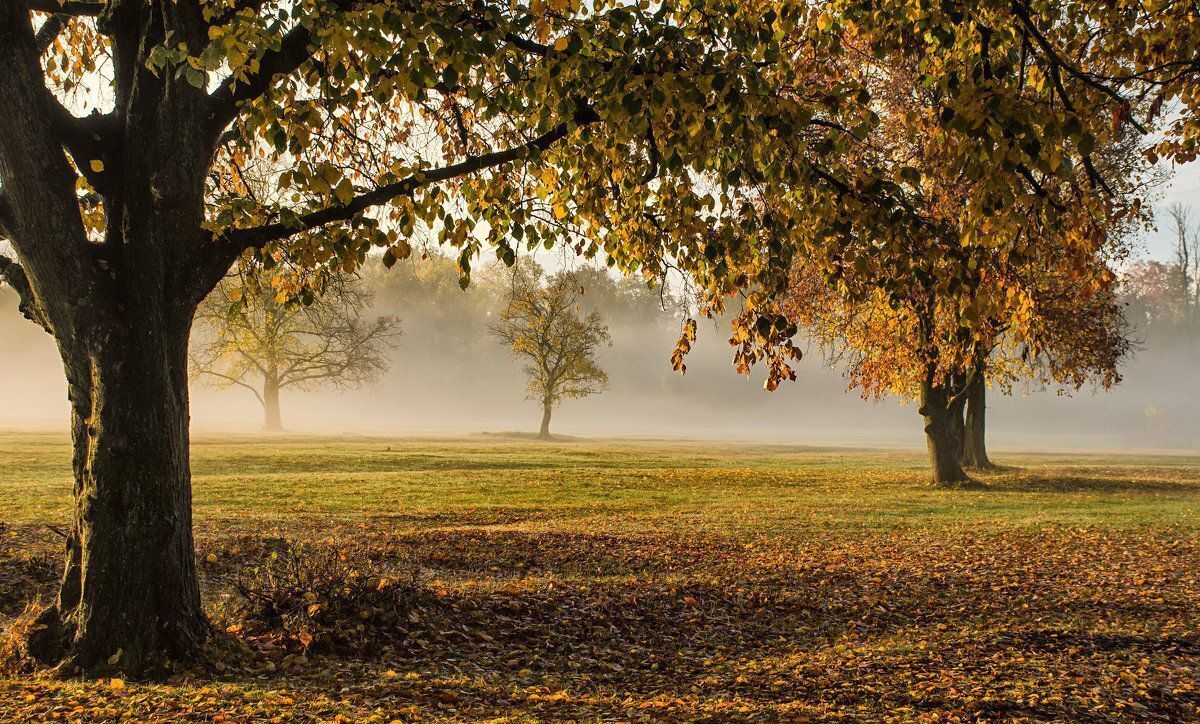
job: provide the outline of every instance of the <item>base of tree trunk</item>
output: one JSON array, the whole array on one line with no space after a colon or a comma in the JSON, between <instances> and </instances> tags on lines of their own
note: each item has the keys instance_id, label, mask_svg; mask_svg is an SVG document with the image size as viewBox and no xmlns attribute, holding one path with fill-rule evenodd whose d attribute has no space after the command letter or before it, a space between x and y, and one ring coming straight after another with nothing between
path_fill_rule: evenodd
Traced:
<instances>
[{"instance_id":1,"label":"base of tree trunk","mask_svg":"<svg viewBox=\"0 0 1200 724\"><path fill-rule=\"evenodd\" d=\"M982 461L971 460L969 457L963 461L963 466L971 470L983 472L996 471L1001 467L986 459Z\"/></svg>"},{"instance_id":2,"label":"base of tree trunk","mask_svg":"<svg viewBox=\"0 0 1200 724\"><path fill-rule=\"evenodd\" d=\"M57 605L50 605L36 615L26 630L13 632L22 639L17 653L36 666L47 668L51 676L62 679L119 675L137 679L161 679L171 674L171 663L185 663L196 659L210 635L210 628L205 618L198 611L187 623L182 620L149 635L150 641L141 640L122 643L108 638L104 630L87 640L77 636L78 627L62 615Z\"/></svg>"},{"instance_id":3,"label":"base of tree trunk","mask_svg":"<svg viewBox=\"0 0 1200 724\"><path fill-rule=\"evenodd\" d=\"M986 442L986 380L983 373L976 371L967 398L963 421L963 445L962 462L965 467L979 471L987 471L997 469L988 456Z\"/></svg>"},{"instance_id":4,"label":"base of tree trunk","mask_svg":"<svg viewBox=\"0 0 1200 724\"><path fill-rule=\"evenodd\" d=\"M935 485L942 489L949 490L986 490L988 486L982 482L969 476L964 476L956 480L935 482Z\"/></svg>"}]
</instances>

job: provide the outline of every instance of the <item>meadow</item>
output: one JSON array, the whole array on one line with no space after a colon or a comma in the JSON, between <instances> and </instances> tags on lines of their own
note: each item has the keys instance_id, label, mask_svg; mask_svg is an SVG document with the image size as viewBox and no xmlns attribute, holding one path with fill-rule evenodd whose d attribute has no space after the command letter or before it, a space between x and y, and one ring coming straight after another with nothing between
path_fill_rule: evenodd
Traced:
<instances>
[{"instance_id":1,"label":"meadow","mask_svg":"<svg viewBox=\"0 0 1200 724\"><path fill-rule=\"evenodd\" d=\"M193 465L198 558L207 611L216 631L206 660L157 683L58 681L8 663L0 676L0 720L194 719L199 721L588 720L882 720L1070 719L1185 720L1200 716L1200 456L1000 453L1001 469L960 490L934 487L919 451L677 441L568 439L546 444L510 436L431 438L205 435L194 440ZM69 444L64 433L0 432L0 622L17 632L30 603L53 590L70 502Z\"/></svg>"}]
</instances>

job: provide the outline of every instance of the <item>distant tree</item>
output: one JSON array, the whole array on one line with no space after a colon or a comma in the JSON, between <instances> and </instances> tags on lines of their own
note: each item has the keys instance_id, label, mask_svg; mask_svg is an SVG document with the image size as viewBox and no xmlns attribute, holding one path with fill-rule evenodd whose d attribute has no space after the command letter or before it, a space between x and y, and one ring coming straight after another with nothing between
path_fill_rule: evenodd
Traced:
<instances>
[{"instance_id":1,"label":"distant tree","mask_svg":"<svg viewBox=\"0 0 1200 724\"><path fill-rule=\"evenodd\" d=\"M1175 286L1178 280L1178 273L1172 264L1150 259L1139 259L1129 264L1122 272L1120 286L1120 298L1125 310L1126 318L1138 334L1144 337L1158 337L1173 333L1178 322L1179 310L1177 306L1178 296Z\"/></svg>"},{"instance_id":2,"label":"distant tree","mask_svg":"<svg viewBox=\"0 0 1200 724\"><path fill-rule=\"evenodd\" d=\"M614 276L608 269L597 266L585 266L570 272L583 291L580 302L584 310L601 310L606 320L614 327L640 325L650 327L660 326L664 328L669 321L676 321L676 313L682 308L680 300L664 289L661 282L648 284L646 280L635 276Z\"/></svg>"},{"instance_id":3,"label":"distant tree","mask_svg":"<svg viewBox=\"0 0 1200 724\"><path fill-rule=\"evenodd\" d=\"M512 278L511 296L497 323L490 327L491 333L509 347L514 357L523 359L526 363L523 369L527 379L528 398L541 402L543 413L538 438L548 440L552 411L563 399L579 398L598 393L607 386L608 377L595 361L595 353L602 346L610 343L609 330L598 311L581 314L578 303L583 292L575 276L566 273L553 276L543 283L539 273L522 273L519 268Z\"/></svg>"},{"instance_id":4,"label":"distant tree","mask_svg":"<svg viewBox=\"0 0 1200 724\"><path fill-rule=\"evenodd\" d=\"M1168 214L1171 220L1175 238L1174 258L1172 266L1173 276L1172 286L1181 323L1188 327L1188 332L1193 332L1200 321L1200 225L1192 223L1192 207L1178 203L1174 203L1168 207Z\"/></svg>"},{"instance_id":5,"label":"distant tree","mask_svg":"<svg viewBox=\"0 0 1200 724\"><path fill-rule=\"evenodd\" d=\"M252 391L264 409L264 430L281 431L280 391L287 388L310 389L323 386L354 388L376 380L388 368L387 350L400 334L399 319L385 315L369 321L363 317L373 297L356 281L340 274L323 281L319 296L307 288L296 289L277 279L272 282L259 273L245 273L222 281L198 309L196 321L202 335L207 332L207 339L192 345L192 376L222 385L239 386Z\"/></svg>"}]
</instances>

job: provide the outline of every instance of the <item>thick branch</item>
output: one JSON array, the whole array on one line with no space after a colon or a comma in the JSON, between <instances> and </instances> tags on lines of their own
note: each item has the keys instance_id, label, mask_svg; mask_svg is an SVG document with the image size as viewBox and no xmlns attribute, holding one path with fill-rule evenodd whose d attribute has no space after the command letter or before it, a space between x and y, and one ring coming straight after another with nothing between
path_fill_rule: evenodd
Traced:
<instances>
[{"instance_id":1,"label":"thick branch","mask_svg":"<svg viewBox=\"0 0 1200 724\"><path fill-rule=\"evenodd\" d=\"M113 151L113 144L118 130L115 112L103 114L96 112L82 118L74 115L61 104L52 94L47 91L49 108L54 128L66 149L71 155L79 172L86 177L89 183L103 194L107 189L103 172L94 170L91 163L94 160L104 161L106 156Z\"/></svg>"},{"instance_id":2,"label":"thick branch","mask_svg":"<svg viewBox=\"0 0 1200 724\"><path fill-rule=\"evenodd\" d=\"M70 20L70 16L62 14L55 14L48 18L39 28L35 36L35 43L39 54L45 53L57 37L66 27Z\"/></svg>"},{"instance_id":3,"label":"thick branch","mask_svg":"<svg viewBox=\"0 0 1200 724\"><path fill-rule=\"evenodd\" d=\"M28 0L28 6L30 10L47 13L74 16L98 16L104 9L106 2L79 0Z\"/></svg>"},{"instance_id":4,"label":"thick branch","mask_svg":"<svg viewBox=\"0 0 1200 724\"><path fill-rule=\"evenodd\" d=\"M296 71L311 58L312 28L301 23L283 35L279 49L266 52L260 60L258 71L242 81L232 74L223 80L210 96L213 105L212 124L214 135L219 135L236 116L240 104L255 99L267 92L277 76L286 76ZM348 10L353 4L352 0L337 0L333 5L338 12Z\"/></svg>"},{"instance_id":5,"label":"thick branch","mask_svg":"<svg viewBox=\"0 0 1200 724\"><path fill-rule=\"evenodd\" d=\"M24 317L37 324L49 332L50 326L43 312L34 295L31 287L23 269L19 264L4 256L0 256L0 279L15 290L19 299L18 309Z\"/></svg>"},{"instance_id":6,"label":"thick branch","mask_svg":"<svg viewBox=\"0 0 1200 724\"><path fill-rule=\"evenodd\" d=\"M530 142L501 151L469 157L458 163L417 173L354 198L347 204L328 207L300 216L298 225L279 223L233 231L226 234L223 239L238 251L250 248L258 248L304 231L351 219L365 211L413 193L422 186L437 183L518 160L535 150L544 151L569 134L572 129L597 121L599 117L589 108L584 107L571 123L563 122Z\"/></svg>"}]
</instances>

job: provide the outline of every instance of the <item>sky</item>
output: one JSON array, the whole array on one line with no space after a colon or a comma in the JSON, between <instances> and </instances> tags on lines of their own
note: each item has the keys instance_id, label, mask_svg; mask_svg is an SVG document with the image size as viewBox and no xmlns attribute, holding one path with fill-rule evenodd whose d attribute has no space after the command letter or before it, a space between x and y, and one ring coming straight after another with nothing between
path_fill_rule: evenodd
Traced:
<instances>
[{"instance_id":1,"label":"sky","mask_svg":"<svg viewBox=\"0 0 1200 724\"><path fill-rule=\"evenodd\" d=\"M1171 258L1175 242L1174 234L1166 220L1166 209L1173 203L1196 206L1197 213L1200 213L1200 164L1190 163L1175 169L1169 181L1164 187L1161 198L1155 202L1157 229L1147 235L1144 241L1146 255L1159 260L1167 260Z\"/></svg>"}]
</instances>

